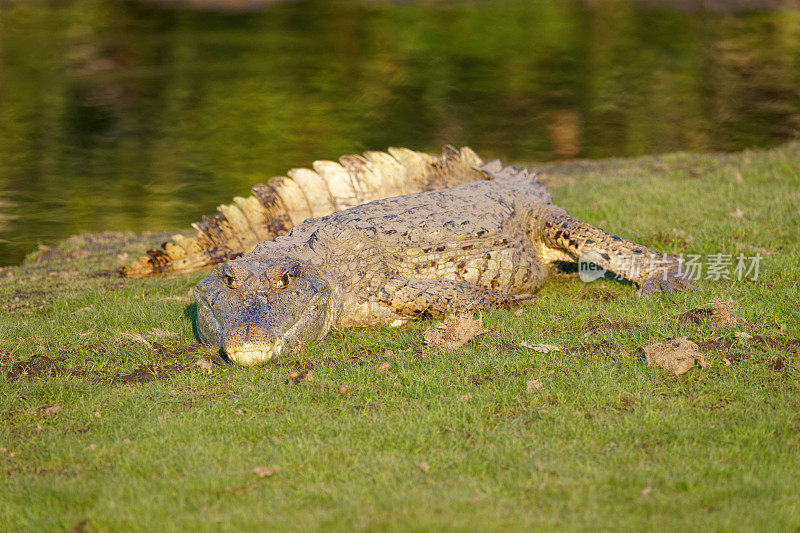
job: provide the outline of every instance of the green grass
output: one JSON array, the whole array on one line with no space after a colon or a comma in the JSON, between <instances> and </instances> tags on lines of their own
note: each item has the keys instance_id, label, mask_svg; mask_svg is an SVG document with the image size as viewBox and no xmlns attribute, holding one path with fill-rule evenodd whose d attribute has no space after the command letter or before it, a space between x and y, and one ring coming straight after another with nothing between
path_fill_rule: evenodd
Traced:
<instances>
[{"instance_id":1,"label":"green grass","mask_svg":"<svg viewBox=\"0 0 800 533\"><path fill-rule=\"evenodd\" d=\"M137 254L148 237L71 239L37 263L0 270L0 415L0 530L86 529L91 530L376 530L627 529L746 531L800 528L800 380L797 349L785 343L799 336L800 143L769 150L729 155L677 155L541 167L556 202L574 215L669 253L765 253L757 281L700 281L695 292L637 300L632 286L608 280L589 284L557 275L524 312L494 311L483 314L490 333L449 354L424 349L420 335L432 322L414 322L409 328L338 331L301 353L264 368L216 367L210 374L192 364L204 351L180 352L194 343L188 292L201 274L153 280L125 280L96 274L122 264L119 253ZM776 340L770 348L760 349L743 340L733 348L706 353L710 366L676 378L628 354L649 340L684 335L703 340L731 339L735 330ZM736 327L679 323L674 316L720 297L733 300L741 320ZM13 364L36 355L50 356L66 374L7 379ZM156 368L176 363L189 369L146 383L112 381L146 363ZM587 349L543 354L518 346L522 341ZM159 353L119 335L136 333L167 347ZM293 384L289 372L313 368L313 380ZM599 317L626 322L629 328L595 327ZM278 469L273 476L258 478L251 470L262 465ZM540 380L542 389L526 393L526 381ZM155 337L152 328L175 332L175 337ZM384 360L392 363L388 372L377 369ZM728 215L740 207L743 219Z\"/></svg>"}]
</instances>

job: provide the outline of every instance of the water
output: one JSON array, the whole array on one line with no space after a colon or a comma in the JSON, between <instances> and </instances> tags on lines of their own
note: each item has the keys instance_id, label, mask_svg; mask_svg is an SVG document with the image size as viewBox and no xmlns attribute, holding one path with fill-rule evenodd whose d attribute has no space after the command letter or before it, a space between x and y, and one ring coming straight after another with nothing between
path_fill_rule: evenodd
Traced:
<instances>
[{"instance_id":1,"label":"water","mask_svg":"<svg viewBox=\"0 0 800 533\"><path fill-rule=\"evenodd\" d=\"M257 12L230 14L158 9L127 1L91 0L4 3L0 0L0 265L17 263L39 243L50 243L76 232L116 230L162 230L183 227L258 182L316 159L396 145L437 152L443 144L470 145L482 155L511 161L556 160L662 153L676 150L709 151L772 146L800 133L800 12L747 12L735 14L667 9L654 3L549 0L395 3L373 1L287 2Z\"/></svg>"}]
</instances>

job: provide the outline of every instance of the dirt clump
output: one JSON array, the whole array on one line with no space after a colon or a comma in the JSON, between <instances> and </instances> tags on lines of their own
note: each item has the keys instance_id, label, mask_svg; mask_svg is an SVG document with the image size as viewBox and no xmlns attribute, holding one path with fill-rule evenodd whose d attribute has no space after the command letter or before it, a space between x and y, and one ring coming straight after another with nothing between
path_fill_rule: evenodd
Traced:
<instances>
[{"instance_id":1,"label":"dirt clump","mask_svg":"<svg viewBox=\"0 0 800 533\"><path fill-rule=\"evenodd\" d=\"M777 358L770 361L768 366L772 369L776 371L782 371L785 366L784 360L781 358Z\"/></svg>"},{"instance_id":2,"label":"dirt clump","mask_svg":"<svg viewBox=\"0 0 800 533\"><path fill-rule=\"evenodd\" d=\"M693 369L696 365L702 368L707 365L706 361L697 344L685 337L681 337L644 345L633 354L639 356L643 355L647 362L648 366L657 366L666 370L677 376L684 374Z\"/></svg>"},{"instance_id":3,"label":"dirt clump","mask_svg":"<svg viewBox=\"0 0 800 533\"><path fill-rule=\"evenodd\" d=\"M295 370L289 373L289 379L285 381L286 384L291 385L295 385L299 384L303 382L309 382L313 381L314 377L314 372L312 368L308 368L303 370Z\"/></svg>"},{"instance_id":4,"label":"dirt clump","mask_svg":"<svg viewBox=\"0 0 800 533\"><path fill-rule=\"evenodd\" d=\"M736 312L732 299L723 300L717 299L711 302L709 307L695 308L683 313L677 317L677 321L698 324L696 325L706 324L711 325L716 327L734 325L739 321Z\"/></svg>"}]
</instances>

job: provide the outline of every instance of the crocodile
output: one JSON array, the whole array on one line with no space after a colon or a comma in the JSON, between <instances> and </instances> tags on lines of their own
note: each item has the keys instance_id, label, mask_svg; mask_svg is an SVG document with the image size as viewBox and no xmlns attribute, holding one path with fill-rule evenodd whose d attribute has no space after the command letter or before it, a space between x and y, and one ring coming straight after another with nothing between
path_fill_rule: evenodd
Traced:
<instances>
[{"instance_id":1,"label":"crocodile","mask_svg":"<svg viewBox=\"0 0 800 533\"><path fill-rule=\"evenodd\" d=\"M193 238L178 234L119 270L121 276L137 278L167 273L181 273L201 270L249 252L260 242L287 234L292 227L309 218L319 217L378 199L418 192L442 189L456 185L487 178L478 168L483 162L475 152L466 147L458 149L446 145L440 157L404 148L389 148L388 152L368 151L362 155L344 155L337 162L322 160L313 162L312 168L296 168L288 171L286 176L278 176L252 187L250 197L234 197L234 204L220 205L217 212L192 225L197 233Z\"/></svg>"},{"instance_id":2,"label":"crocodile","mask_svg":"<svg viewBox=\"0 0 800 533\"><path fill-rule=\"evenodd\" d=\"M479 309L529 303L546 280L551 269L560 262L588 261L638 284L638 295L691 288L693 279L677 259L574 218L556 205L534 174L496 161L475 166L484 179L443 189L381 199L297 224L288 234L259 244L250 252L217 266L193 288L197 306L197 333L202 342L223 352L231 360L247 366L264 364L326 335L333 328L384 325L397 326L416 316L440 316Z\"/></svg>"}]
</instances>

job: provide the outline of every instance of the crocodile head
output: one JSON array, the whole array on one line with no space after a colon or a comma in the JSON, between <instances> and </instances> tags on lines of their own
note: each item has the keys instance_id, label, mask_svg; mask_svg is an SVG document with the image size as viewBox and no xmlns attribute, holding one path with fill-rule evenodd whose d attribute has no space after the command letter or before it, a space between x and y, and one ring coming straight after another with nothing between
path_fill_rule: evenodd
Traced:
<instances>
[{"instance_id":1,"label":"crocodile head","mask_svg":"<svg viewBox=\"0 0 800 533\"><path fill-rule=\"evenodd\" d=\"M246 366L264 364L325 334L330 329L333 298L331 285L321 272L308 262L294 259L281 259L252 261L244 257L221 264L195 286L194 295L197 301L197 331L202 342L225 352L230 359Z\"/></svg>"}]
</instances>

